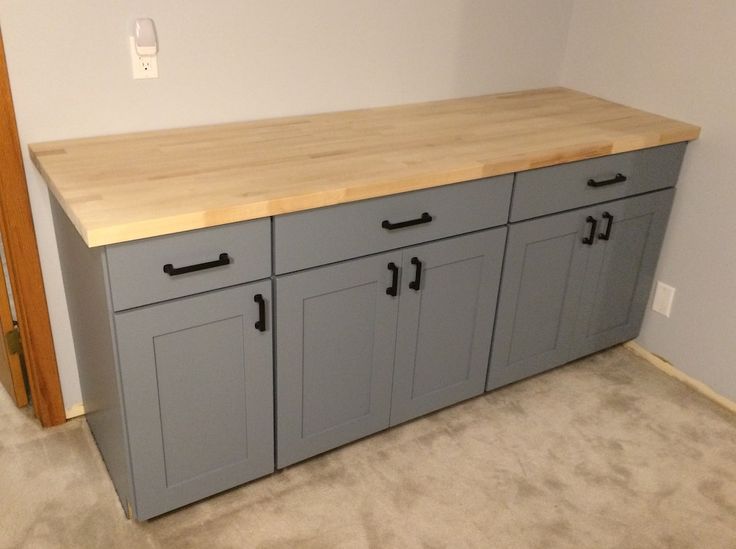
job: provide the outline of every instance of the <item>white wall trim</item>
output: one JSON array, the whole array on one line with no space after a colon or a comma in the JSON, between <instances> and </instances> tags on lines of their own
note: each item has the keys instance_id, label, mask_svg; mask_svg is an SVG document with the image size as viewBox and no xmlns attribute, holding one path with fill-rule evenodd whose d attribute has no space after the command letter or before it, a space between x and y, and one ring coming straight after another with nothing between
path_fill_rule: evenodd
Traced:
<instances>
[{"instance_id":1,"label":"white wall trim","mask_svg":"<svg viewBox=\"0 0 736 549\"><path fill-rule=\"evenodd\" d=\"M65 410L66 419L69 419L80 416L85 414L85 408L83 403L75 403L72 407Z\"/></svg>"},{"instance_id":2,"label":"white wall trim","mask_svg":"<svg viewBox=\"0 0 736 549\"><path fill-rule=\"evenodd\" d=\"M711 400L732 412L736 413L736 402L732 401L728 398L718 393L709 386L702 382L689 376L676 368L664 359L647 350L634 341L630 341L624 344L624 347L645 360L666 374L684 383Z\"/></svg>"}]
</instances>

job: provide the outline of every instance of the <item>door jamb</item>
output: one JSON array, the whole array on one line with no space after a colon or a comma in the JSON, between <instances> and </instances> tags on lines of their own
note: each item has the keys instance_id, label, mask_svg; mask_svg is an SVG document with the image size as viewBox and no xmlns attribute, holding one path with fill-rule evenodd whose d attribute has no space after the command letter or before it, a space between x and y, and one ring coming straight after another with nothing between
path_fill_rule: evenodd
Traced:
<instances>
[{"instance_id":1,"label":"door jamb","mask_svg":"<svg viewBox=\"0 0 736 549\"><path fill-rule=\"evenodd\" d=\"M44 427L61 424L66 421L64 406L37 244L22 158L2 36L0 31L0 132L0 225L8 266L8 272L15 302L34 412Z\"/></svg>"}]
</instances>

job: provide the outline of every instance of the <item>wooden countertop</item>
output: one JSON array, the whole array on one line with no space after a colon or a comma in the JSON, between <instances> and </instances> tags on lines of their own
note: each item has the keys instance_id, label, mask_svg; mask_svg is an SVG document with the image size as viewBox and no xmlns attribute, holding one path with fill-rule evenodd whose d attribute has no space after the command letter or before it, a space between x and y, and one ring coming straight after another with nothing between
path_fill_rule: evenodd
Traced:
<instances>
[{"instance_id":1,"label":"wooden countertop","mask_svg":"<svg viewBox=\"0 0 736 549\"><path fill-rule=\"evenodd\" d=\"M694 139L699 136L699 127L633 109L566 88L543 89L426 103L191 128L52 142L29 145L33 161L88 246L93 247L359 200Z\"/></svg>"}]
</instances>

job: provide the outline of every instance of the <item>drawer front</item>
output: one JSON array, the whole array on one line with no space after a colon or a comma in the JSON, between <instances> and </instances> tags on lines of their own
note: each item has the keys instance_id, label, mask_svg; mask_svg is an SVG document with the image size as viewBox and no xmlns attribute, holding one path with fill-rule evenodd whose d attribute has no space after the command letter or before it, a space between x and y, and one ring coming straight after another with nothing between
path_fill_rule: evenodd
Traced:
<instances>
[{"instance_id":1,"label":"drawer front","mask_svg":"<svg viewBox=\"0 0 736 549\"><path fill-rule=\"evenodd\" d=\"M642 193L676 185L687 142L674 144L522 172L517 174L514 186L514 194L510 218L513 222ZM589 184L589 180L593 180L597 186ZM626 178L617 177L618 173Z\"/></svg>"},{"instance_id":2,"label":"drawer front","mask_svg":"<svg viewBox=\"0 0 736 549\"><path fill-rule=\"evenodd\" d=\"M107 256L113 307L117 311L269 277L271 260L270 218L227 225L108 246ZM187 273L186 267L204 267ZM168 264L170 274L164 271Z\"/></svg>"},{"instance_id":3,"label":"drawer front","mask_svg":"<svg viewBox=\"0 0 736 549\"><path fill-rule=\"evenodd\" d=\"M274 260L276 275L419 243L500 225L507 223L513 176L507 175L451 185L291 214L274 217Z\"/></svg>"}]
</instances>

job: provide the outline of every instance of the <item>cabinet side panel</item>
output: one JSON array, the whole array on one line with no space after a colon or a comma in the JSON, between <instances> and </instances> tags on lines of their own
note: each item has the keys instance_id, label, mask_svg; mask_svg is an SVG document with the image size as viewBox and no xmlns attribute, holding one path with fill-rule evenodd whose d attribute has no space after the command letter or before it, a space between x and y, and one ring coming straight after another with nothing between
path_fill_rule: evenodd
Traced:
<instances>
[{"instance_id":1,"label":"cabinet side panel","mask_svg":"<svg viewBox=\"0 0 736 549\"><path fill-rule=\"evenodd\" d=\"M113 332L104 248L88 248L51 194L52 210L61 266L87 421L124 508L134 504L127 443Z\"/></svg>"}]
</instances>

